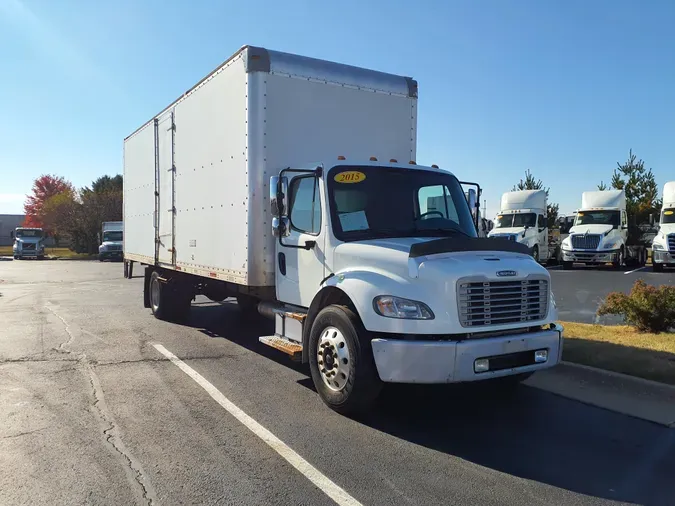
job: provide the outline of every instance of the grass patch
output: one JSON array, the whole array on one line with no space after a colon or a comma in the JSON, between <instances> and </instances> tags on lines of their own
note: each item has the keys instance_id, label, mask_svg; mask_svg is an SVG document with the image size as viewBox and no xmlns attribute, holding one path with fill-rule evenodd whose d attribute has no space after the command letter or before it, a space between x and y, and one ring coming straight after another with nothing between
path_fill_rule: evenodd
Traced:
<instances>
[{"instance_id":1,"label":"grass patch","mask_svg":"<svg viewBox=\"0 0 675 506\"><path fill-rule=\"evenodd\" d=\"M565 328L565 341L563 355L563 360L670 384L675 386L675 333L642 333L628 326L610 326L565 322L561 322Z\"/></svg>"},{"instance_id":2,"label":"grass patch","mask_svg":"<svg viewBox=\"0 0 675 506\"><path fill-rule=\"evenodd\" d=\"M45 256L50 257L66 258L75 259L91 259L98 257L95 255L83 254L74 252L67 248L47 247L45 250ZM0 256L12 256L13 254L12 246L0 246Z\"/></svg>"}]
</instances>

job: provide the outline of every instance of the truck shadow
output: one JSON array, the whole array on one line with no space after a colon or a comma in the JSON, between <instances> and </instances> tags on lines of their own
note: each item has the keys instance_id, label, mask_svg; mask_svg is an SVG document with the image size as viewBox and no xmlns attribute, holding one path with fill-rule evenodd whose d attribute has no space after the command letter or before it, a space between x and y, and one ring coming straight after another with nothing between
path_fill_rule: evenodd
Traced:
<instances>
[{"instance_id":1,"label":"truck shadow","mask_svg":"<svg viewBox=\"0 0 675 506\"><path fill-rule=\"evenodd\" d=\"M647 422L590 406L531 387L522 386L510 392L482 384L439 386L387 385L371 413L355 418L354 422L403 440L517 477L586 495L616 501L643 504L668 504L675 492L671 475L675 465L675 432ZM273 333L273 323L259 318L245 318L234 303L193 303L191 319L187 324L214 339L225 339L305 375L298 383L308 389L315 390L307 366L291 362L282 353L258 343L258 336ZM655 449L669 445L669 450L655 457Z\"/></svg>"}]
</instances>

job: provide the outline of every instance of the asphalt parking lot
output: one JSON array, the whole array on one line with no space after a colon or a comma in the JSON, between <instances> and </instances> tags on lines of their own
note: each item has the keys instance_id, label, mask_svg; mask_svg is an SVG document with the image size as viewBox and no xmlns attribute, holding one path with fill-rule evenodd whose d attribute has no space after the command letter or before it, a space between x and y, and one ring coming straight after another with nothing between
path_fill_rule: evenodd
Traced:
<instances>
[{"instance_id":1,"label":"asphalt parking lot","mask_svg":"<svg viewBox=\"0 0 675 506\"><path fill-rule=\"evenodd\" d=\"M307 369L256 342L258 336L271 331L266 322L245 320L233 304L197 300L186 326L157 321L142 304L142 272L137 268L134 280L123 279L121 263L75 262L9 262L0 264L0 504L306 504L390 505L395 504L672 504L675 493L675 431L525 386L509 399L480 388L390 388L369 416L354 420L336 414L323 406L314 390ZM615 273L553 272L557 298L590 276L632 284ZM279 439L264 441L258 427L266 429ZM158 345L181 360L171 362L158 349Z\"/></svg>"},{"instance_id":2,"label":"asphalt parking lot","mask_svg":"<svg viewBox=\"0 0 675 506\"><path fill-rule=\"evenodd\" d=\"M641 279L651 285L675 285L675 270L669 270L665 272L655 273L648 267L637 269L625 268L621 270L615 270L609 266L595 267L580 266L573 270L566 271L557 266L549 268L552 279L552 287L561 320L585 323L592 323L613 324L620 323L620 319L613 316L597 317L596 313L599 306L610 292L615 291L629 292L636 280Z\"/></svg>"}]
</instances>

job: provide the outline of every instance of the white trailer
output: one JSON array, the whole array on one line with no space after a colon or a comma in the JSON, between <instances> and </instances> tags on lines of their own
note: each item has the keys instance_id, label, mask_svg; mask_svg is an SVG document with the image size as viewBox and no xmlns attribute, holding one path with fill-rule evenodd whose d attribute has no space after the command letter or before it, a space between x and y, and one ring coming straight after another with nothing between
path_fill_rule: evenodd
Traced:
<instances>
[{"instance_id":1,"label":"white trailer","mask_svg":"<svg viewBox=\"0 0 675 506\"><path fill-rule=\"evenodd\" d=\"M664 267L675 267L675 181L665 183L663 190L663 202L659 222L659 229L657 234L652 243L652 263L654 272L660 272L664 270Z\"/></svg>"},{"instance_id":2,"label":"white trailer","mask_svg":"<svg viewBox=\"0 0 675 506\"><path fill-rule=\"evenodd\" d=\"M123 221L108 221L102 223L102 230L99 240L101 243L99 247L99 260L102 261L110 259L114 259L121 260L123 253Z\"/></svg>"},{"instance_id":3,"label":"white trailer","mask_svg":"<svg viewBox=\"0 0 675 506\"><path fill-rule=\"evenodd\" d=\"M547 198L545 190L523 190L504 193L501 200L500 212L495 221L495 228L490 232L489 237L498 238L504 238L521 243L527 247L535 260L539 262L547 263L558 258L559 251L555 243L549 244L549 232L547 220Z\"/></svg>"},{"instance_id":4,"label":"white trailer","mask_svg":"<svg viewBox=\"0 0 675 506\"><path fill-rule=\"evenodd\" d=\"M582 207L577 211L574 224L568 237L564 239L562 246L563 268L570 269L577 263L583 263L587 265L598 265L612 262L615 268L620 268L628 264L641 266L646 264L647 258L647 252L645 246L638 244L631 244L630 239L636 239L629 236L628 217L626 209L626 196L623 190L588 191L582 194Z\"/></svg>"},{"instance_id":5,"label":"white trailer","mask_svg":"<svg viewBox=\"0 0 675 506\"><path fill-rule=\"evenodd\" d=\"M345 413L368 408L384 382L413 383L445 383L491 379L514 384L538 370L558 364L562 349L562 328L556 325L557 313L551 294L549 272L532 260L524 246L508 241L479 239L463 189L455 175L437 168L416 165L417 83L412 79L304 57L246 46L124 141L124 259L145 264L144 302L159 319L187 318L193 296L200 293L216 301L235 296L242 310L256 312L275 320L275 334L260 337L260 341L310 365L313 381L323 401L334 410ZM478 204L475 192L469 200Z\"/></svg>"}]
</instances>

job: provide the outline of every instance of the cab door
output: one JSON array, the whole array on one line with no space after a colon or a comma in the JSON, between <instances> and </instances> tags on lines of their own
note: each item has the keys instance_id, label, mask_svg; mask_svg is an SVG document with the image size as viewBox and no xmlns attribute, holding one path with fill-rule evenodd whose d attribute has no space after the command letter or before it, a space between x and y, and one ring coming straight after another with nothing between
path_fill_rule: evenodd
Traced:
<instances>
[{"instance_id":1,"label":"cab door","mask_svg":"<svg viewBox=\"0 0 675 506\"><path fill-rule=\"evenodd\" d=\"M307 170L295 173L291 170L283 171L288 178L288 203L289 235L276 241L276 286L277 298L282 302L308 308L325 276L325 225L327 218L323 181L320 176Z\"/></svg>"}]
</instances>

